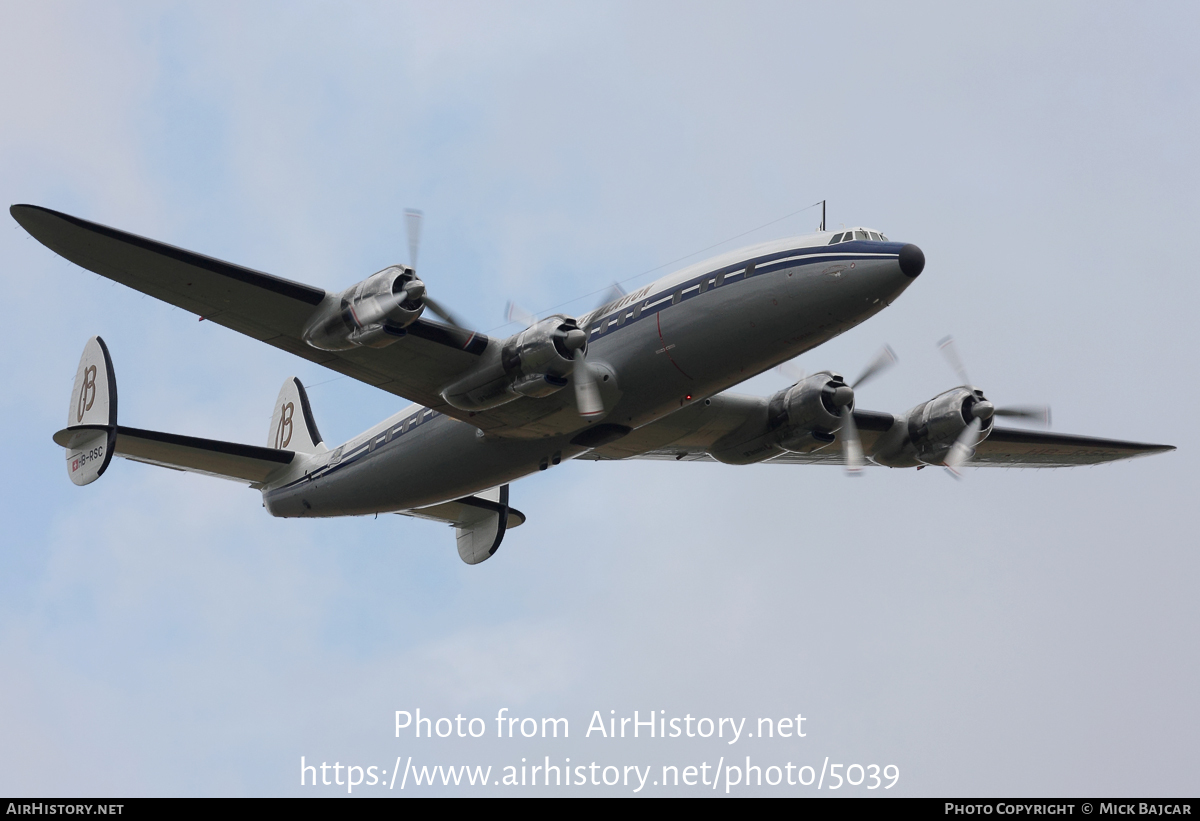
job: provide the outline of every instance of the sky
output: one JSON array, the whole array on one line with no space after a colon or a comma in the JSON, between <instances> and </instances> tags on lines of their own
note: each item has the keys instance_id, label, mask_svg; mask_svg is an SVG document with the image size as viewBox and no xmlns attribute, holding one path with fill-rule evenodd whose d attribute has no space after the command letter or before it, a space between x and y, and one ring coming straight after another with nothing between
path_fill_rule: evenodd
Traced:
<instances>
[{"instance_id":1,"label":"sky","mask_svg":"<svg viewBox=\"0 0 1200 821\"><path fill-rule=\"evenodd\" d=\"M973 379L998 403L1050 403L1057 431L1176 445L1174 453L1082 470L970 470L956 483L941 471L871 470L855 481L830 467L576 462L513 484L513 504L529 516L488 563L464 566L445 526L398 517L276 521L244 486L119 460L93 486L72 486L55 444L84 342L99 333L114 357L122 425L267 445L271 408L285 377L304 381L325 438L341 442L401 408L401 400L114 284L58 258L10 221L0 233L0 280L8 296L0 420L10 437L0 513L0 794L41 796L620 795L1195 796L1200 725L1194 447L1197 278L1187 256L1196 236L1200 81L1195 5L667 3L1 3L0 186L9 203L33 203L333 291L407 258L403 210L425 211L420 271L431 292L479 330L506 335L504 304L585 313L615 279L638 285L711 254L815 229L825 199L830 226L866 225L924 249L926 270L898 302L872 320L796 360L801 368L855 373L887 342L900 365L859 393L859 407L899 413L955 384L935 342L953 333ZM712 718L722 737L604 738L590 723L632 716ZM588 767L585 785L513 787L492 783L542 761ZM482 737L417 738L395 715L485 720ZM499 712L512 718L568 718L569 738L496 738ZM492 766L488 786L416 785L421 767ZM745 784L752 769L791 764L823 774L817 784ZM667 787L665 768L719 764L714 785ZM760 719L803 715L804 737L760 737ZM304 765L340 764L334 783L300 786ZM765 396L788 382L771 371L736 389ZM862 781L831 791L834 771Z\"/></svg>"}]
</instances>

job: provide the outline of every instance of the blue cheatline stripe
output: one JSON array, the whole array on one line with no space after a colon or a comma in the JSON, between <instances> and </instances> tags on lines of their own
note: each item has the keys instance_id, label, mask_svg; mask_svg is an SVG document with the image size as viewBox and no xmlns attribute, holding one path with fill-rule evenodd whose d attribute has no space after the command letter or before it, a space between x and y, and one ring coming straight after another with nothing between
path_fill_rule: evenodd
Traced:
<instances>
[{"instance_id":1,"label":"blue cheatline stripe","mask_svg":"<svg viewBox=\"0 0 1200 821\"><path fill-rule=\"evenodd\" d=\"M319 478L323 478L352 464L356 463L365 456L372 452L370 448L372 441L377 441L382 437L387 437L385 444L396 441L413 430L444 415L423 406L388 429L374 434L342 456L336 464L326 463L307 474L286 484L268 491L269 496ZM378 444L374 452L382 449Z\"/></svg>"},{"instance_id":2,"label":"blue cheatline stripe","mask_svg":"<svg viewBox=\"0 0 1200 821\"><path fill-rule=\"evenodd\" d=\"M673 288L655 293L629 303L618 310L607 312L600 318L590 317L586 325L591 326L589 334L595 337L629 326L667 307L700 296L700 283L718 277L723 278L720 285L710 284L705 292L730 285L740 275L742 283L748 279L745 275L750 266L754 268L752 278L765 274L810 264L865 259L897 259L903 243L882 243L870 241L850 241L831 246L826 245L779 251L712 270L677 285ZM615 324L618 316L627 315L626 321L620 325ZM682 294L679 302L672 301L675 293ZM642 308L635 316L630 315L640 304Z\"/></svg>"},{"instance_id":3,"label":"blue cheatline stripe","mask_svg":"<svg viewBox=\"0 0 1200 821\"><path fill-rule=\"evenodd\" d=\"M831 246L819 246L779 251L709 271L667 290L644 297L606 315L600 320L590 319L591 334L614 333L675 304L673 294L682 292L680 303L700 295L700 282L720 276L721 285L711 284L704 293L731 285L739 275L744 283L746 270L753 265L753 278L766 274L804 265L847 260L897 258L904 243L885 243L862 241L850 241ZM384 432L375 434L343 456L336 465L327 462L309 474L268 492L272 495L318 478L323 478L354 463L372 452L370 446L372 441L386 435L386 444L397 440L425 422L444 415L427 408L420 408ZM625 323L616 326L616 318L624 312L628 317ZM629 316L639 304L644 306L637 316ZM836 246L836 251L826 250Z\"/></svg>"}]
</instances>

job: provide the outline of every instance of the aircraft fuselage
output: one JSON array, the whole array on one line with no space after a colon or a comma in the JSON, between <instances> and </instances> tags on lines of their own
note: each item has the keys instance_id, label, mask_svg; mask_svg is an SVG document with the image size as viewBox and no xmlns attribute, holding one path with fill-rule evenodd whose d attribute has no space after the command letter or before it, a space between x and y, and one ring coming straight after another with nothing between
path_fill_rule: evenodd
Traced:
<instances>
[{"instance_id":1,"label":"aircraft fuselage","mask_svg":"<svg viewBox=\"0 0 1200 821\"><path fill-rule=\"evenodd\" d=\"M597 374L606 414L586 423L571 405L560 404L511 435L484 432L467 423L414 405L332 451L299 459L287 474L263 489L264 505L274 516L337 516L408 510L464 497L548 468L720 392L823 343L876 314L897 298L920 272L925 261L918 248L903 243L856 240L829 246L829 232L756 246L709 260L667 276L579 319L579 326L588 330L587 359Z\"/></svg>"}]
</instances>

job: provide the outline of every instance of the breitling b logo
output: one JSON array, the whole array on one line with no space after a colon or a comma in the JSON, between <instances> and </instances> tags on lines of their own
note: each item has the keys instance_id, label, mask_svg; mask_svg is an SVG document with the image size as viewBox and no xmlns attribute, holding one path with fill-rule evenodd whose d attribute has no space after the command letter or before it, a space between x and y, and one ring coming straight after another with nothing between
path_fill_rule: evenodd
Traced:
<instances>
[{"instance_id":1,"label":"breitling b logo","mask_svg":"<svg viewBox=\"0 0 1200 821\"><path fill-rule=\"evenodd\" d=\"M96 366L92 365L85 370L83 382L80 391L77 409L77 422L81 422L85 412L91 409L94 403L96 392L96 387L95 385L97 370Z\"/></svg>"},{"instance_id":2,"label":"breitling b logo","mask_svg":"<svg viewBox=\"0 0 1200 821\"><path fill-rule=\"evenodd\" d=\"M287 447L290 442L293 431L293 425L294 403L289 402L281 407L280 419L275 442L276 449L282 449Z\"/></svg>"}]
</instances>

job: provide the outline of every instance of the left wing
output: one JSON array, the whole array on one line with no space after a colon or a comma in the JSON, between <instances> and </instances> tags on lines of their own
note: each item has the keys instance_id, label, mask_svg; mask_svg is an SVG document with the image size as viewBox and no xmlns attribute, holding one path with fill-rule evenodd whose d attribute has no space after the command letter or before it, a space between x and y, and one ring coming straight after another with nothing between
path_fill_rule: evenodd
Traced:
<instances>
[{"instance_id":1,"label":"left wing","mask_svg":"<svg viewBox=\"0 0 1200 821\"><path fill-rule=\"evenodd\" d=\"M359 348L335 352L317 350L301 339L307 322L324 300L331 297L324 290L229 263L38 206L14 204L9 211L17 222L37 240L70 261L103 276L256 339L455 418L468 419L468 414L444 403L439 391L456 376L474 365L490 343L489 337L419 318L407 327L404 336L385 348ZM469 421L478 427L489 427L487 416L477 416Z\"/></svg>"}]
</instances>

